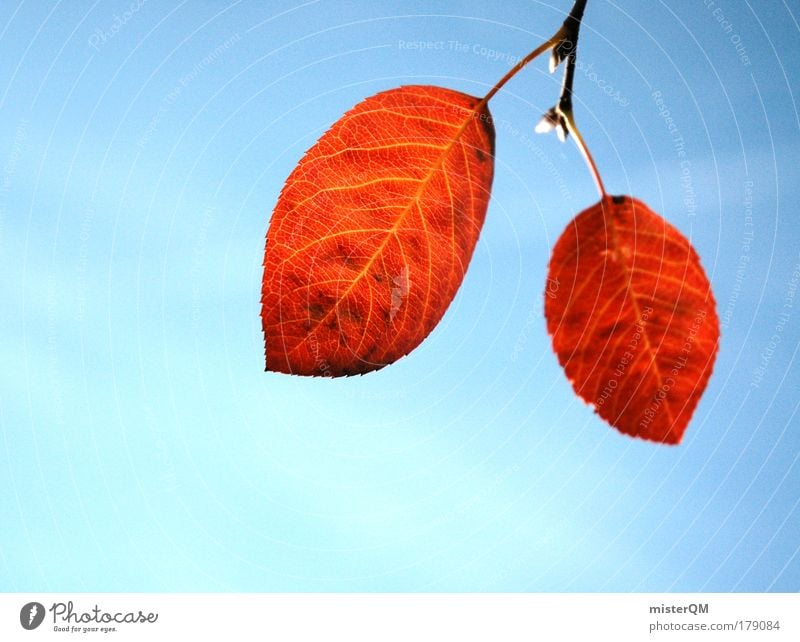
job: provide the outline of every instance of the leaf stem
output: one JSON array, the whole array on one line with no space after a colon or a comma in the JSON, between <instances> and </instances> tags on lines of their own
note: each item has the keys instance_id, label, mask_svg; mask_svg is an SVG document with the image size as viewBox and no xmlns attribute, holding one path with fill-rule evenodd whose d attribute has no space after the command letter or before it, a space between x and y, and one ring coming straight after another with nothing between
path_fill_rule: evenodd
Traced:
<instances>
[{"instance_id":1,"label":"leaf stem","mask_svg":"<svg viewBox=\"0 0 800 642\"><path fill-rule=\"evenodd\" d=\"M575 123L571 110L565 117L568 130L572 134L577 145L586 162L594 180L600 196L601 200L607 196L605 188L595 162L582 136Z\"/></svg>"},{"instance_id":2,"label":"leaf stem","mask_svg":"<svg viewBox=\"0 0 800 642\"><path fill-rule=\"evenodd\" d=\"M563 45L556 54L560 53L566 56L564 79L558 105L558 111L563 115L567 130L573 135L577 145L585 160L598 189L601 199L607 195L595 162L575 122L572 99L577 47L581 23L587 0L576 0L574 5L562 28L566 33ZM558 57L553 57L557 66L559 61Z\"/></svg>"},{"instance_id":3,"label":"leaf stem","mask_svg":"<svg viewBox=\"0 0 800 642\"><path fill-rule=\"evenodd\" d=\"M592 176L602 199L607 195L595 162L575 122L572 105L573 84L575 71L577 45L581 23L587 0L575 0L573 7L561 26L554 35L522 59L513 67L496 83L476 106L476 110L480 110L507 82L531 61L546 51L552 49L550 65L552 72L566 58L564 78L558 103L545 118L552 117L553 121L547 129L562 122L566 132L560 130L560 135L571 132Z\"/></svg>"},{"instance_id":4,"label":"leaf stem","mask_svg":"<svg viewBox=\"0 0 800 642\"><path fill-rule=\"evenodd\" d=\"M522 59L503 76L489 91L483 98L481 102L481 106L485 105L507 82L531 61L546 51L550 49L564 37L564 26L562 25L554 35L535 49Z\"/></svg>"}]
</instances>

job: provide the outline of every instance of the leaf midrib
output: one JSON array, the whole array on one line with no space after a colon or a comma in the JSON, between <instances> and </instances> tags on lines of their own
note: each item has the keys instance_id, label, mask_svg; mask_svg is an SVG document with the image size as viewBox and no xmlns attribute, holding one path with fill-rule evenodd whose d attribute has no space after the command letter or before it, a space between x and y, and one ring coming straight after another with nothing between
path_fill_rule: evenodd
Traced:
<instances>
[{"instance_id":1,"label":"leaf midrib","mask_svg":"<svg viewBox=\"0 0 800 642\"><path fill-rule=\"evenodd\" d=\"M619 258L618 264L621 266L637 321L642 318L642 312L633 282L632 273L633 268L628 266L627 259L622 251L614 218L614 207L612 203L611 214L607 217L602 209L604 219L608 221L611 232L612 247ZM646 349L650 355L650 369L654 371L658 386L657 391L661 389L664 381L659 370L657 360L658 352L651 343L646 325L642 333L644 337ZM675 418L666 394L663 401L670 423L670 432L675 425ZM631 256L635 256L635 252L631 252Z\"/></svg>"}]
</instances>

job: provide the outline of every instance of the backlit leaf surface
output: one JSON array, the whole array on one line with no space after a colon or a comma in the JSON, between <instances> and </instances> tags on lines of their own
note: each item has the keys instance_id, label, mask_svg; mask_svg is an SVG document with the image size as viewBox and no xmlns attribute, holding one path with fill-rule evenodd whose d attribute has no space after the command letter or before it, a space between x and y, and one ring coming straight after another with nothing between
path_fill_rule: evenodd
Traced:
<instances>
[{"instance_id":1,"label":"backlit leaf surface","mask_svg":"<svg viewBox=\"0 0 800 642\"><path fill-rule=\"evenodd\" d=\"M307 153L289 176L273 213L267 237L262 288L262 318L268 370L304 375L337 376L364 373L391 363L414 349L439 322L462 282L485 217L493 177L494 131L488 110L477 98L452 90L430 86L407 86L372 95L343 116Z\"/></svg>"},{"instance_id":2,"label":"backlit leaf surface","mask_svg":"<svg viewBox=\"0 0 800 642\"><path fill-rule=\"evenodd\" d=\"M678 444L711 375L719 338L719 323L709 282L690 243L680 232L638 200L628 197L608 197L578 215L567 227L553 249L545 298L545 313L553 347L576 392L595 409L598 414L623 433L667 444Z\"/></svg>"}]
</instances>

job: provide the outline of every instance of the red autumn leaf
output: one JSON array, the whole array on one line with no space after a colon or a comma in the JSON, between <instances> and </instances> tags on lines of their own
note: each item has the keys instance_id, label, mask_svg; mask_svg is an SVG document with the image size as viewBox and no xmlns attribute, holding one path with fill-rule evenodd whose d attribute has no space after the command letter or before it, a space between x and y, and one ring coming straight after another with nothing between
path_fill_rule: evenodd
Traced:
<instances>
[{"instance_id":1,"label":"red autumn leaf","mask_svg":"<svg viewBox=\"0 0 800 642\"><path fill-rule=\"evenodd\" d=\"M493 175L494 131L488 109L479 99L453 90L431 86L406 86L377 94L361 102L346 114L308 151L287 180L274 211L267 235L262 288L262 318L268 370L305 375L337 376L364 373L391 363L417 347L439 322L461 284L484 221Z\"/></svg>"},{"instance_id":2,"label":"red autumn leaf","mask_svg":"<svg viewBox=\"0 0 800 642\"><path fill-rule=\"evenodd\" d=\"M608 197L578 215L567 227L552 251L545 302L546 320L555 351L576 392L609 423L625 434L668 444L678 444L711 375L719 338L719 323L710 284L689 241L680 232L638 200L631 197Z\"/></svg>"}]
</instances>

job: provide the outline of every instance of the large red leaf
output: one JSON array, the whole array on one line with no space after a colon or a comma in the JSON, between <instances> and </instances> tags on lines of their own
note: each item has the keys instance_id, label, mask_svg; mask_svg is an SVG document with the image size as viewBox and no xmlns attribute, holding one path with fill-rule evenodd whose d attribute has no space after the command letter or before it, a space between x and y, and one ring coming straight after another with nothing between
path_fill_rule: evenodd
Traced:
<instances>
[{"instance_id":1,"label":"large red leaf","mask_svg":"<svg viewBox=\"0 0 800 642\"><path fill-rule=\"evenodd\" d=\"M436 326L458 290L472 255L486 213L493 174L494 131L488 109L478 99L456 91L432 86L407 86L372 95L347 113L308 151L287 180L274 211L267 236L262 289L262 323L265 336L267 369L294 374L330 376L350 375L378 369L413 350Z\"/></svg>"},{"instance_id":2,"label":"large red leaf","mask_svg":"<svg viewBox=\"0 0 800 642\"><path fill-rule=\"evenodd\" d=\"M623 433L668 444L679 443L712 371L719 338L719 324L710 284L690 243L679 231L638 200L629 197L605 197L601 202L579 214L566 229L553 248L544 308L555 351L576 392L596 409L599 415Z\"/></svg>"}]
</instances>

